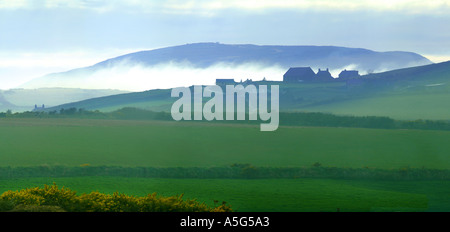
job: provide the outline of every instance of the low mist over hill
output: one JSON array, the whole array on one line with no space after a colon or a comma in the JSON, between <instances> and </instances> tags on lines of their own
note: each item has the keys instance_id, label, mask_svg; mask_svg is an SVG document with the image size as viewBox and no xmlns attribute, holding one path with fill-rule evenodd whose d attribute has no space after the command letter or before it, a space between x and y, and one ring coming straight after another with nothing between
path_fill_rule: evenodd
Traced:
<instances>
[{"instance_id":1,"label":"low mist over hill","mask_svg":"<svg viewBox=\"0 0 450 232\"><path fill-rule=\"evenodd\" d=\"M215 43L196 43L138 52L124 55L104 61L89 67L81 68L61 73L50 74L33 80L20 86L24 88L58 87L91 89L96 88L119 89L133 91L140 91L160 88L160 89L197 84L213 84L215 79L228 78L233 78L237 81L246 79L261 80L265 78L269 80L282 80L282 76L289 67L298 66L309 66L316 70L320 68L329 68L331 73L336 77L339 72L344 69L356 69L362 74L396 69L421 65L432 64L430 60L418 54L410 52L377 52L365 49L328 46L268 46L246 45L231 45Z\"/></svg>"},{"instance_id":2,"label":"low mist over hill","mask_svg":"<svg viewBox=\"0 0 450 232\"><path fill-rule=\"evenodd\" d=\"M42 88L38 89L20 89L0 90L0 111L5 111L9 110L16 111L31 111L35 106L42 107L50 107L72 102L99 97L114 95L122 93L127 93L127 91L100 89L87 89L65 88Z\"/></svg>"}]
</instances>

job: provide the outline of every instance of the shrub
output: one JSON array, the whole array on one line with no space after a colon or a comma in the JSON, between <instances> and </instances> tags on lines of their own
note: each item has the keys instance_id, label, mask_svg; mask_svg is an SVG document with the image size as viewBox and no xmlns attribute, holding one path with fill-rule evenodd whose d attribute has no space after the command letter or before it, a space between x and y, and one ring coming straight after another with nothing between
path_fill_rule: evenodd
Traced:
<instances>
[{"instance_id":1,"label":"shrub","mask_svg":"<svg viewBox=\"0 0 450 232\"><path fill-rule=\"evenodd\" d=\"M316 161L313 165L313 167L320 167L323 165L321 163L317 162Z\"/></svg>"},{"instance_id":2,"label":"shrub","mask_svg":"<svg viewBox=\"0 0 450 232\"><path fill-rule=\"evenodd\" d=\"M114 193L111 195L98 192L94 192L87 194L77 195L75 191L64 188L59 189L55 183L51 186L45 185L43 189L38 187L25 189L18 191L8 191L0 195L0 202L4 202L4 207L0 209L2 211L8 211L12 210L17 211L35 212L39 211L54 212L58 211L81 212L232 212L231 207L225 204L215 207L210 207L204 203L200 203L195 200L182 200L183 195L178 196L162 197L156 195L155 193L142 197L129 196L124 194Z\"/></svg>"},{"instance_id":3,"label":"shrub","mask_svg":"<svg viewBox=\"0 0 450 232\"><path fill-rule=\"evenodd\" d=\"M33 205L19 205L8 211L11 212L67 212L58 206L49 206L45 205L41 206Z\"/></svg>"},{"instance_id":4,"label":"shrub","mask_svg":"<svg viewBox=\"0 0 450 232\"><path fill-rule=\"evenodd\" d=\"M0 200L0 212L3 212L12 210L15 206L14 202L10 200Z\"/></svg>"}]
</instances>

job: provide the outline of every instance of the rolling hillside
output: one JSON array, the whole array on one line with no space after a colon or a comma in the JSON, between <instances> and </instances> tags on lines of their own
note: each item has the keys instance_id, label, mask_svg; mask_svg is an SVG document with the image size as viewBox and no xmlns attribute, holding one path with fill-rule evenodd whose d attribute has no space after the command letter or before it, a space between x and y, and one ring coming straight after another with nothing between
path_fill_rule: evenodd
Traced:
<instances>
[{"instance_id":1,"label":"rolling hillside","mask_svg":"<svg viewBox=\"0 0 450 232\"><path fill-rule=\"evenodd\" d=\"M424 66L402 69L381 73L362 76L362 84L355 86L348 86L344 81L337 81L325 83L316 83L280 84L280 110L285 111L312 111L361 116L368 115L392 117L398 119L423 119L446 120L450 119L450 66L450 62L444 62ZM111 111L126 107L134 107L156 111L170 111L171 105L176 99L170 97L170 89L154 90L97 98L61 105L48 110L58 110L62 108L82 108L90 110Z\"/></svg>"}]
</instances>

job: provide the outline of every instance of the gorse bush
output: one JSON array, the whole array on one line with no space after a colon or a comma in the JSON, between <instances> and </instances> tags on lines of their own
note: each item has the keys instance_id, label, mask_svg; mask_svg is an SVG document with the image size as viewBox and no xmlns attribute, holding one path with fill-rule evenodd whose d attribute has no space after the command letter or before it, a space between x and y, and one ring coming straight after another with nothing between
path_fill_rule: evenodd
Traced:
<instances>
[{"instance_id":1,"label":"gorse bush","mask_svg":"<svg viewBox=\"0 0 450 232\"><path fill-rule=\"evenodd\" d=\"M9 200L0 200L0 212L9 211L13 209L14 209L15 205L13 204L15 203Z\"/></svg>"},{"instance_id":2,"label":"gorse bush","mask_svg":"<svg viewBox=\"0 0 450 232\"><path fill-rule=\"evenodd\" d=\"M166 197L160 197L155 193L147 195L143 197L137 197L119 193L105 194L98 192L94 192L87 194L77 195L76 192L66 188L59 188L56 184L50 185L46 185L42 188L38 187L23 189L19 191L8 191L0 195L0 203L4 204L0 211L29 211L33 212L42 210L49 211L86 212L230 212L233 210L224 202L220 206L210 207L204 203L200 203L195 200L183 200L183 195Z\"/></svg>"}]
</instances>

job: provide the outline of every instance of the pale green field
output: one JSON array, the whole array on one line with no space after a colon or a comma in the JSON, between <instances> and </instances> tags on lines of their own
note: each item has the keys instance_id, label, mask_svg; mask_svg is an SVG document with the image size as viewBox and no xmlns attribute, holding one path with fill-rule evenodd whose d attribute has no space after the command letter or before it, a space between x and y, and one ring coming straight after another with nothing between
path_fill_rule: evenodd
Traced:
<instances>
[{"instance_id":1,"label":"pale green field","mask_svg":"<svg viewBox=\"0 0 450 232\"><path fill-rule=\"evenodd\" d=\"M388 116L395 119L404 120L429 119L430 120L450 120L450 95L447 93L435 93L431 94L416 94L412 95L404 94L384 96L377 96L369 98L354 99L335 103L327 105L323 105L312 107L306 107L305 110L312 111L326 112L341 115L368 116Z\"/></svg>"}]
</instances>

